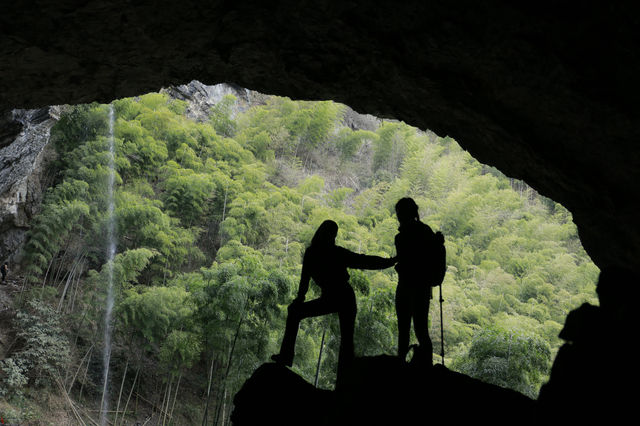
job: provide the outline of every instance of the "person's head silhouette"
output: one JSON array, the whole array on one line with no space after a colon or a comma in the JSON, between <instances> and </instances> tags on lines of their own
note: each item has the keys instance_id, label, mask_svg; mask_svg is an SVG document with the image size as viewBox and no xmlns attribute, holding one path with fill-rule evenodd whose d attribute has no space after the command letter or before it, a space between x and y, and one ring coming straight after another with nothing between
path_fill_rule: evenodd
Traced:
<instances>
[{"instance_id":1,"label":"person's head silhouette","mask_svg":"<svg viewBox=\"0 0 640 426\"><path fill-rule=\"evenodd\" d=\"M406 197L401 199L396 203L395 208L397 217L400 224L408 223L419 220L418 206L412 198Z\"/></svg>"},{"instance_id":2,"label":"person's head silhouette","mask_svg":"<svg viewBox=\"0 0 640 426\"><path fill-rule=\"evenodd\" d=\"M325 220L319 227L313 237L310 245L317 247L322 246L328 246L335 245L335 239L337 235L338 229L337 223L331 220Z\"/></svg>"}]
</instances>

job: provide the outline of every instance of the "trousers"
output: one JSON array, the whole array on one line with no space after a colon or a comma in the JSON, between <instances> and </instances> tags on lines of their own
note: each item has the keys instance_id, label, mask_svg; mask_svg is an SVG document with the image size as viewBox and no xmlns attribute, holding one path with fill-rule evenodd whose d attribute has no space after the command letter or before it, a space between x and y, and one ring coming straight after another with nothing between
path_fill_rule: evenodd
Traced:
<instances>
[{"instance_id":1,"label":"trousers","mask_svg":"<svg viewBox=\"0 0 640 426\"><path fill-rule=\"evenodd\" d=\"M423 353L430 357L432 353L432 343L428 331L428 319L429 307L431 296L431 287L425 286L416 286L409 282L400 280L396 290L396 299L395 303L396 309L398 328L398 356L404 360L408 352L410 337L411 321L413 320L415 334L421 349Z\"/></svg>"},{"instance_id":2,"label":"trousers","mask_svg":"<svg viewBox=\"0 0 640 426\"><path fill-rule=\"evenodd\" d=\"M341 336L338 363L338 381L343 374L345 369L352 361L354 357L354 331L357 306L354 292L350 285L346 284L338 289L321 293L321 297L307 302L293 303L288 307L288 313L285 331L281 346L280 356L285 364L291 365L294 357L295 345L300 322L304 319L333 313L337 313L339 318Z\"/></svg>"}]
</instances>

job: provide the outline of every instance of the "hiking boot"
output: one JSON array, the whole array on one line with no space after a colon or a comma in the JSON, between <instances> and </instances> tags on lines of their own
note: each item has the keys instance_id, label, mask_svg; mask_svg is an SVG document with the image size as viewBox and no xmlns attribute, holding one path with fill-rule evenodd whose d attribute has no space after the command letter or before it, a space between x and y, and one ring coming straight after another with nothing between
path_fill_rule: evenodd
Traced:
<instances>
[{"instance_id":1,"label":"hiking boot","mask_svg":"<svg viewBox=\"0 0 640 426\"><path fill-rule=\"evenodd\" d=\"M271 360L275 362L277 364L284 365L290 367L292 366L292 359L286 358L283 355L279 354L275 354L271 356Z\"/></svg>"},{"instance_id":2,"label":"hiking boot","mask_svg":"<svg viewBox=\"0 0 640 426\"><path fill-rule=\"evenodd\" d=\"M425 352L427 351L422 350L420 346L416 344L410 346L413 351L413 355L410 362L411 365L419 366L424 367L430 367L433 365L432 354Z\"/></svg>"}]
</instances>

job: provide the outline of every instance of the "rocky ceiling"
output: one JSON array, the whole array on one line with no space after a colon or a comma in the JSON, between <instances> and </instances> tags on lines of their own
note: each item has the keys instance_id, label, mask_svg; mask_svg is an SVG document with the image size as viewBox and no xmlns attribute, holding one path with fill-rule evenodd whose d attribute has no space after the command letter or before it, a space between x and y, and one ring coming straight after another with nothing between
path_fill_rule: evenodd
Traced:
<instances>
[{"instance_id":1,"label":"rocky ceiling","mask_svg":"<svg viewBox=\"0 0 640 426\"><path fill-rule=\"evenodd\" d=\"M0 20L0 142L12 137L19 127L10 123L8 112L12 109L102 101L143 93L196 79L208 84L228 82L259 91L302 99L332 99L349 105L359 112L400 119L418 127L453 137L479 160L497 167L507 175L525 180L536 189L572 210L585 248L598 265L621 264L634 267L640 251L640 228L637 221L640 178L638 94L640 87L639 19L631 2L585 2L574 8L564 1L359 1L339 0L244 2L185 0L173 2L112 0L17 1L3 7Z\"/></svg>"}]
</instances>

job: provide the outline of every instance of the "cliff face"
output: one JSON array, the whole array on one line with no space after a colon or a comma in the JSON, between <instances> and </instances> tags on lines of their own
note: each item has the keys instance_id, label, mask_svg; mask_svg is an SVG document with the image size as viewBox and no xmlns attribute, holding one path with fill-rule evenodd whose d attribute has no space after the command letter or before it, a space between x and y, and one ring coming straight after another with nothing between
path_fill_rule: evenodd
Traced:
<instances>
[{"instance_id":1,"label":"cliff face","mask_svg":"<svg viewBox=\"0 0 640 426\"><path fill-rule=\"evenodd\" d=\"M17 126L21 128L16 138L0 148L0 233L2 237L0 247L0 261L8 261L14 265L18 260L20 248L24 242L31 219L38 212L44 191L47 185L45 173L47 162L52 158L53 150L48 147L50 129L57 120L60 111L59 107L50 107L33 110L14 110L11 119L12 126Z\"/></svg>"},{"instance_id":2,"label":"cliff face","mask_svg":"<svg viewBox=\"0 0 640 426\"><path fill-rule=\"evenodd\" d=\"M253 105L257 105L264 104L269 96L233 85L228 84L206 85L198 81L191 81L190 83L166 88L161 91L173 98L185 101L187 102L186 116L196 121L203 121L208 119L210 109L228 95L234 96L237 99L232 108L232 114L245 111Z\"/></svg>"},{"instance_id":3,"label":"cliff face","mask_svg":"<svg viewBox=\"0 0 640 426\"><path fill-rule=\"evenodd\" d=\"M232 115L245 111L253 106L264 105L272 95L259 92L224 83L213 85L207 85L195 80L185 84L164 88L160 91L174 98L187 102L186 116L196 121L209 120L211 108L222 100L225 96L230 95L234 96L236 100L232 107ZM343 121L344 125L354 130L358 129L375 131L383 120L368 114L361 114L346 106Z\"/></svg>"}]
</instances>

